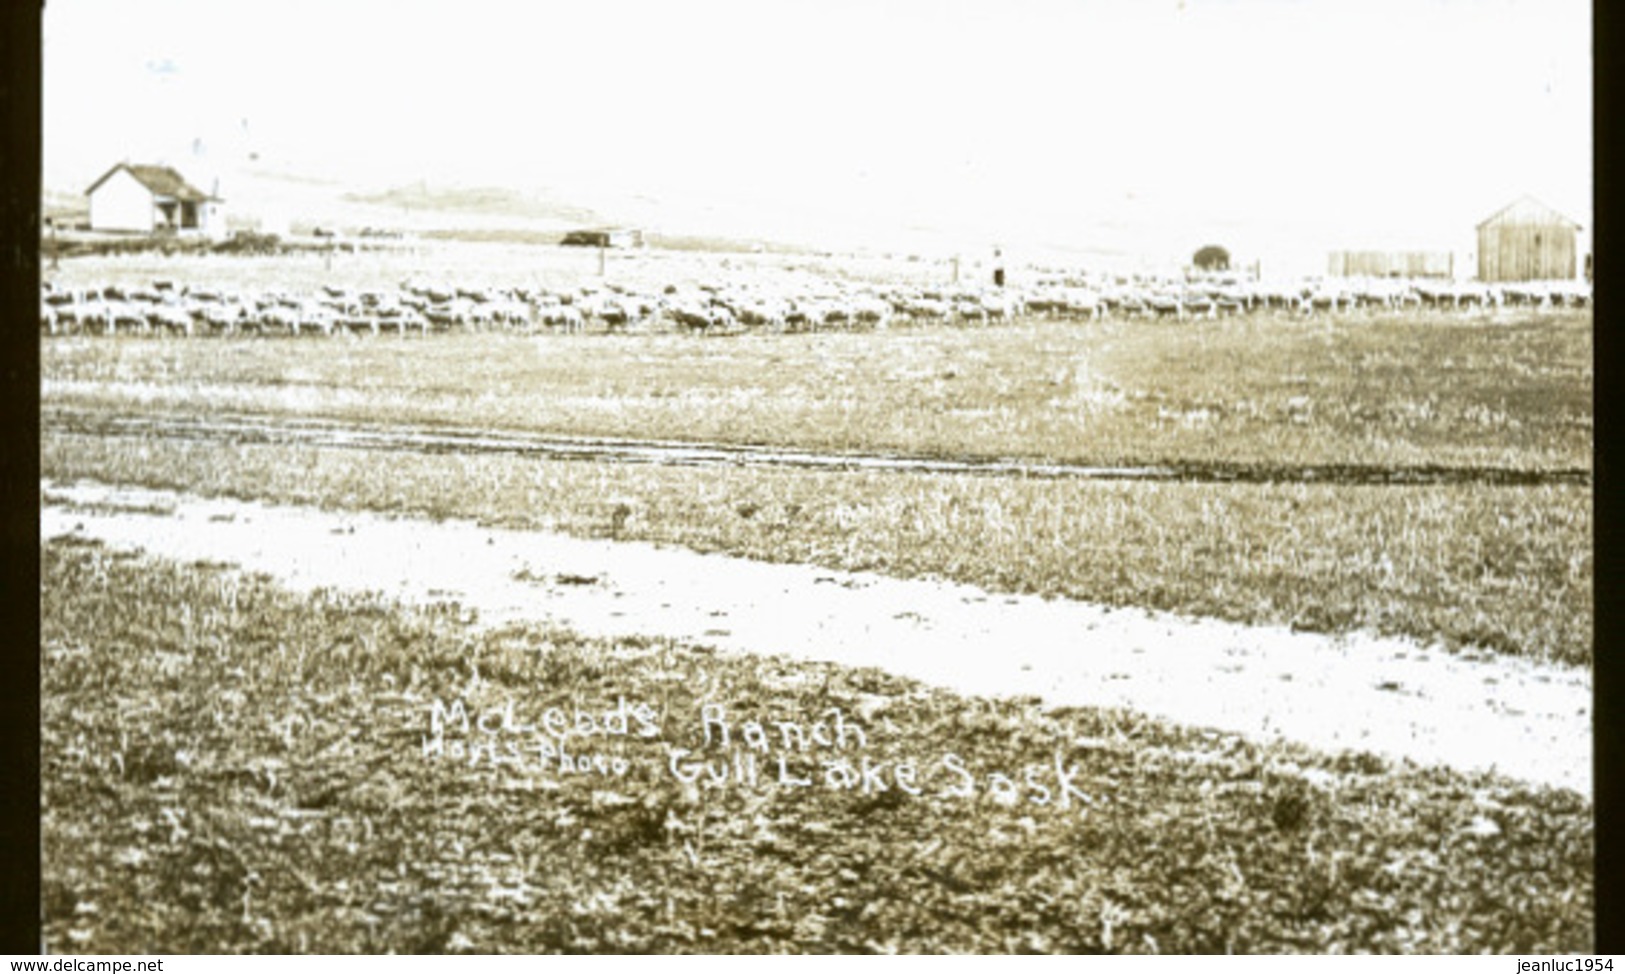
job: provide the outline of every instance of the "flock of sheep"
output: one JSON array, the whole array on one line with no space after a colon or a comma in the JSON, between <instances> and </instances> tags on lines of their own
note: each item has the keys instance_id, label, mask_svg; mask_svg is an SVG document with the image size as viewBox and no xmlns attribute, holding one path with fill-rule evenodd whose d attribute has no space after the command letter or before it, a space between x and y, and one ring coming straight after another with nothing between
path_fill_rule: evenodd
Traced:
<instances>
[{"instance_id":1,"label":"flock of sheep","mask_svg":"<svg viewBox=\"0 0 1625 974\"><path fill-rule=\"evenodd\" d=\"M642 290L606 282L569 289L461 287L405 281L392 291L325 286L319 293L245 292L155 282L150 287L67 290L44 283L40 322L44 333L219 335L260 334L425 334L452 331L586 331L675 330L708 333L874 329L902 322L987 323L1025 316L1070 319L1215 316L1267 309L1306 315L1359 309L1488 308L1512 305L1548 308L1582 306L1590 302L1590 286L1582 282L1556 281L1492 285L1472 282L1336 279L1275 284L1226 278L1187 280L1055 277L1021 287L860 285L834 280L783 284L749 280Z\"/></svg>"}]
</instances>

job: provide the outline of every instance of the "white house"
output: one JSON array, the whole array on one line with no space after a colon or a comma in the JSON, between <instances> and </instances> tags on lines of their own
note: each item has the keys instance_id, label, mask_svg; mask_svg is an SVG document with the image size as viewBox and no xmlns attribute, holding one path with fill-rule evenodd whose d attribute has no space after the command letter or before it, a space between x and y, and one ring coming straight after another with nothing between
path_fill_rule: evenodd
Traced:
<instances>
[{"instance_id":1,"label":"white house","mask_svg":"<svg viewBox=\"0 0 1625 974\"><path fill-rule=\"evenodd\" d=\"M224 230L218 211L221 200L190 185L175 169L163 166L120 163L108 171L87 190L91 230L140 232L171 231L188 234L212 234Z\"/></svg>"}]
</instances>

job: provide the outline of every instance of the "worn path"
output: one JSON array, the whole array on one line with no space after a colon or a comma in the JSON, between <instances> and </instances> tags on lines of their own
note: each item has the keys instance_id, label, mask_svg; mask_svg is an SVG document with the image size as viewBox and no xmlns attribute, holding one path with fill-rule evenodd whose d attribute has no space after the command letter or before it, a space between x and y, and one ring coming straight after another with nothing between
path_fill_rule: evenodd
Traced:
<instances>
[{"instance_id":1,"label":"worn path","mask_svg":"<svg viewBox=\"0 0 1625 974\"><path fill-rule=\"evenodd\" d=\"M477 611L482 622L553 621L589 636L664 635L732 650L878 667L972 695L1036 695L1051 704L1121 707L1182 723L1237 732L1257 740L1285 738L1326 750L1352 749L1466 770L1493 770L1516 779L1591 794L1591 678L1588 671L1484 654L1457 654L1403 640L1359 635L1336 637L1033 597L995 595L969 586L756 562L637 543L581 540L548 533L245 502L96 484L43 484L41 539L70 534L184 561L208 559L271 575L297 591L324 587L376 591L411 602L454 600Z\"/></svg>"},{"instance_id":2,"label":"worn path","mask_svg":"<svg viewBox=\"0 0 1625 974\"><path fill-rule=\"evenodd\" d=\"M517 455L562 460L683 466L748 466L816 470L954 474L1041 479L1163 481L1202 483L1295 483L1363 485L1480 484L1511 487L1550 484L1591 484L1591 471L1578 468L1521 469L1497 467L1351 464L1291 465L1211 461L1107 466L1004 458L944 458L885 453L830 452L722 443L692 443L389 424L371 424L291 417L245 416L120 415L53 408L41 412L41 432L241 444L266 444L456 455Z\"/></svg>"}]
</instances>

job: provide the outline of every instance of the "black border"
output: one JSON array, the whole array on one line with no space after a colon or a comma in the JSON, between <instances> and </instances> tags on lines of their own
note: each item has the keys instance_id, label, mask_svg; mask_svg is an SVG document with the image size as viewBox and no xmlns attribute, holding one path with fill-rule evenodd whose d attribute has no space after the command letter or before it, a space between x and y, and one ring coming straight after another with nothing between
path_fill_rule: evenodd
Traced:
<instances>
[{"instance_id":1,"label":"black border","mask_svg":"<svg viewBox=\"0 0 1625 974\"><path fill-rule=\"evenodd\" d=\"M10 644L0 648L0 684L10 692L0 712L0 742L4 756L0 788L0 954L41 953L39 575L39 338L36 317L40 269L42 34L43 4L0 2L0 35L6 38L0 69L0 167L7 188L0 196L0 292L4 297L0 382L9 436L0 437L0 500L4 506L4 571L0 583ZM1625 611L1605 597L1625 582L1625 512L1618 489L1625 485L1625 454L1615 433L1622 412L1618 398L1605 394L1625 338L1606 325L1622 291L1604 274L1597 278L1594 325L1595 427L1594 487L1595 695L1594 715L1596 952L1625 955L1625 829L1610 829L1609 823L1625 811L1625 790L1619 770L1625 747L1620 702L1625 670L1610 647L1625 640ZM1605 254L1610 216L1619 197L1608 178L1618 75L1599 54L1619 32L1620 17L1601 4L1593 5L1593 250L1602 269L1612 266ZM1493 155L1495 139L1519 137L1508 131L1491 136L1484 149Z\"/></svg>"},{"instance_id":2,"label":"black border","mask_svg":"<svg viewBox=\"0 0 1625 974\"><path fill-rule=\"evenodd\" d=\"M0 64L0 102L5 139L0 140L0 172L6 175L6 190L0 197L0 258L5 262L0 284L8 313L0 320L0 392L7 424L0 441L0 501L4 504L3 560L7 642L0 646L0 682L9 697L0 709L4 770L0 772L0 909L0 952L35 955L41 952L39 617L39 357L38 312L41 202L42 28L43 1L0 4L0 35L6 38Z\"/></svg>"},{"instance_id":3,"label":"black border","mask_svg":"<svg viewBox=\"0 0 1625 974\"><path fill-rule=\"evenodd\" d=\"M1625 687L1625 670L1611 648L1625 641L1625 611L1607 597L1624 583L1625 513L1618 491L1625 486L1625 460L1619 435L1620 397L1608 394L1624 339L1607 324L1620 302L1621 289L1606 271L1612 265L1604 253L1611 212L1621 196L1611 188L1607 160L1614 155L1610 139L1618 131L1613 123L1619 76L1598 53L1608 49L1607 39L1619 37L1619 10L1601 4L1593 5L1593 169L1594 203L1593 250L1603 271L1595 283L1594 348L1594 600L1595 604L1594 667L1594 808L1595 820L1596 946L1598 953L1625 954L1625 852L1620 839L1625 830L1608 827L1625 812L1625 791L1619 769L1625 754L1625 731L1622 727L1620 700Z\"/></svg>"}]
</instances>

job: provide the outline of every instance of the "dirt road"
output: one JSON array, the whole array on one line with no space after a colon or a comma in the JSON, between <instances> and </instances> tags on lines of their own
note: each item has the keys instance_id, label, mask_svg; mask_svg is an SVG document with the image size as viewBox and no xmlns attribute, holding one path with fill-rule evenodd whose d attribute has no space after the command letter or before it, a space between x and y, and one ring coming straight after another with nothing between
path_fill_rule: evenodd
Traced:
<instances>
[{"instance_id":1,"label":"dirt road","mask_svg":"<svg viewBox=\"0 0 1625 974\"><path fill-rule=\"evenodd\" d=\"M44 484L40 537L75 535L183 561L206 559L272 575L298 591L325 587L378 591L409 602L454 600L477 611L482 622L551 621L589 635L667 635L736 652L773 653L885 669L974 695L1036 695L1051 704L1117 707L1264 740L1285 738L1328 750L1355 750L1465 770L1491 770L1527 782L1591 793L1591 678L1588 671L1483 654L1456 654L1402 640L1356 635L1334 637L1030 597L996 595L968 586L763 563L636 543L581 540L547 533L243 502L94 484Z\"/></svg>"}]
</instances>

